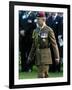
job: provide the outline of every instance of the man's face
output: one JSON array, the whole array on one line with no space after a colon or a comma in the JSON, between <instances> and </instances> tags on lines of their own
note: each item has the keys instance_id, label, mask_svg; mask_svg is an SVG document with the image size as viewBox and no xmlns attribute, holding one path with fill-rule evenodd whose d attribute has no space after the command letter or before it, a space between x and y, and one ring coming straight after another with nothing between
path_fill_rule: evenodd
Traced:
<instances>
[{"instance_id":1,"label":"man's face","mask_svg":"<svg viewBox=\"0 0 72 90\"><path fill-rule=\"evenodd\" d=\"M39 26L43 26L43 17L37 17L37 22Z\"/></svg>"}]
</instances>

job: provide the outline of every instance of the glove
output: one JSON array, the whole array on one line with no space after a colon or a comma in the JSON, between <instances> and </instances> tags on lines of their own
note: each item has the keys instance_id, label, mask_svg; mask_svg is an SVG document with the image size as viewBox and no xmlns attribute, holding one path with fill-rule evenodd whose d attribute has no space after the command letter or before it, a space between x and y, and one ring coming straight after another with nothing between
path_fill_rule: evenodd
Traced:
<instances>
[{"instance_id":1,"label":"glove","mask_svg":"<svg viewBox=\"0 0 72 90\"><path fill-rule=\"evenodd\" d=\"M29 64L31 60L31 59L28 55L27 63Z\"/></svg>"},{"instance_id":2,"label":"glove","mask_svg":"<svg viewBox=\"0 0 72 90\"><path fill-rule=\"evenodd\" d=\"M55 59L56 64L59 64L60 60L59 62L59 59Z\"/></svg>"},{"instance_id":3,"label":"glove","mask_svg":"<svg viewBox=\"0 0 72 90\"><path fill-rule=\"evenodd\" d=\"M25 30L21 30L20 33L22 36L25 36Z\"/></svg>"}]
</instances>

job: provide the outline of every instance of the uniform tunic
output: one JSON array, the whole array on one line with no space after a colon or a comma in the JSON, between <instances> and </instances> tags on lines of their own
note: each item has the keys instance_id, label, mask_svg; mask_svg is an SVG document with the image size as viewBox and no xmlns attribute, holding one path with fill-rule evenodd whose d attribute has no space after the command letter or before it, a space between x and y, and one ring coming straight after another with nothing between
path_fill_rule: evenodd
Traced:
<instances>
[{"instance_id":1,"label":"uniform tunic","mask_svg":"<svg viewBox=\"0 0 72 90\"><path fill-rule=\"evenodd\" d=\"M52 60L51 55L50 46L51 44L54 52L54 57L57 59L59 59L59 53L56 41L54 33L52 29L46 25L40 30L40 29L38 26L33 32L32 39L33 37L33 42L32 46L29 56L32 60L34 57L35 56L36 56L35 63L36 61L36 65L42 65L40 64L44 65L47 65L52 64Z\"/></svg>"}]
</instances>

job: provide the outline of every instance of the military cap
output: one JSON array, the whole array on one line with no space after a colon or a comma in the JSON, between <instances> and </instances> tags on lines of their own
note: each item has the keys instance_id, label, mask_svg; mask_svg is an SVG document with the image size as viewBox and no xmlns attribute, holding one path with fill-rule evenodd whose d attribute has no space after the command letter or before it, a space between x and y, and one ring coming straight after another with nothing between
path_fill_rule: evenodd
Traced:
<instances>
[{"instance_id":1,"label":"military cap","mask_svg":"<svg viewBox=\"0 0 72 90\"><path fill-rule=\"evenodd\" d=\"M38 11L37 17L45 17L45 12L40 11L39 13Z\"/></svg>"}]
</instances>

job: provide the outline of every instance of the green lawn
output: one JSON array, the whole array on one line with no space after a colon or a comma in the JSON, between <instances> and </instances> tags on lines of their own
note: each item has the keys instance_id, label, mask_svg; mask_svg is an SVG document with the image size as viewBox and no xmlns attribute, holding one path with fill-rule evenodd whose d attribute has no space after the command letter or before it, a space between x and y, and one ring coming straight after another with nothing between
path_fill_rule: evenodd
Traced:
<instances>
[{"instance_id":1,"label":"green lawn","mask_svg":"<svg viewBox=\"0 0 72 90\"><path fill-rule=\"evenodd\" d=\"M37 78L37 72L35 71L31 71L33 72L20 72L19 75L19 79L33 79ZM53 77L62 77L63 76L63 72L49 72L49 76L50 78Z\"/></svg>"}]
</instances>

